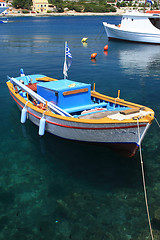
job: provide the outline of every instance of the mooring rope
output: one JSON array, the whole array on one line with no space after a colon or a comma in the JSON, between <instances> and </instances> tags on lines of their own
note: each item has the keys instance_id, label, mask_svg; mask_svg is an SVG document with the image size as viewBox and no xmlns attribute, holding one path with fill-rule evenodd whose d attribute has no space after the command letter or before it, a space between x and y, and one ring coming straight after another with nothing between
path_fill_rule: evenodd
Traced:
<instances>
[{"instance_id":1,"label":"mooring rope","mask_svg":"<svg viewBox=\"0 0 160 240\"><path fill-rule=\"evenodd\" d=\"M144 168L143 163L142 152L140 138L140 132L138 118L137 121L138 131L139 143L140 159L141 163L141 167L143 182L144 193L145 199L146 208L148 219L149 226L150 230L151 239L154 240L152 228L151 223L150 217L148 204L147 195L145 180Z\"/></svg>"},{"instance_id":2,"label":"mooring rope","mask_svg":"<svg viewBox=\"0 0 160 240\"><path fill-rule=\"evenodd\" d=\"M160 125L158 121L154 115L154 118L158 126L159 128L160 126Z\"/></svg>"},{"instance_id":3,"label":"mooring rope","mask_svg":"<svg viewBox=\"0 0 160 240\"><path fill-rule=\"evenodd\" d=\"M97 40L98 36L100 40L102 36L105 32L105 30L103 26L102 27L100 30L100 31L96 37L95 40ZM101 32L101 29L103 29L103 32ZM99 35L100 35L100 36L99 37Z\"/></svg>"}]
</instances>

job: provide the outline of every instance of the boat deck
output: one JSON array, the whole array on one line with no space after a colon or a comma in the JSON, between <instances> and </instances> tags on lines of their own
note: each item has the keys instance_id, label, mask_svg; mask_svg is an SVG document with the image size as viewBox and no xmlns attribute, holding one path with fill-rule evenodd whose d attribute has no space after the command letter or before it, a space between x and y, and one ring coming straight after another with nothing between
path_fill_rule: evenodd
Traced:
<instances>
[{"instance_id":1,"label":"boat deck","mask_svg":"<svg viewBox=\"0 0 160 240\"><path fill-rule=\"evenodd\" d=\"M149 113L143 109L139 107L134 107L123 104L117 98L105 97L98 94L94 91L91 91L91 84L81 83L69 80L59 80L50 78L43 75L33 75L27 76L18 77L17 80L20 81L31 90L36 93L41 97L47 101L49 105L51 103L59 107L73 118L82 119L101 119L107 117L111 119L121 120L134 118L135 116L144 115L144 116ZM40 107L40 102L36 101L32 96L28 96L27 92L22 89L18 88L17 91L26 101L30 101L34 106ZM47 106L43 104L43 110L47 110Z\"/></svg>"}]
</instances>

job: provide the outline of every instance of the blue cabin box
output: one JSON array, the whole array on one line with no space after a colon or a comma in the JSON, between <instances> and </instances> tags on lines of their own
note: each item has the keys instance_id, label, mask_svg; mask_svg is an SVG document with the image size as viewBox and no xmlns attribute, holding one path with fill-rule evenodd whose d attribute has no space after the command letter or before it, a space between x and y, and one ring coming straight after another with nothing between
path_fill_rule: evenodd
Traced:
<instances>
[{"instance_id":1,"label":"blue cabin box","mask_svg":"<svg viewBox=\"0 0 160 240\"><path fill-rule=\"evenodd\" d=\"M46 82L38 83L37 86L37 93L48 101L52 102L58 106L63 109L67 109L80 106L91 104L91 84L86 84L64 79L64 80L53 81L51 82Z\"/></svg>"}]
</instances>

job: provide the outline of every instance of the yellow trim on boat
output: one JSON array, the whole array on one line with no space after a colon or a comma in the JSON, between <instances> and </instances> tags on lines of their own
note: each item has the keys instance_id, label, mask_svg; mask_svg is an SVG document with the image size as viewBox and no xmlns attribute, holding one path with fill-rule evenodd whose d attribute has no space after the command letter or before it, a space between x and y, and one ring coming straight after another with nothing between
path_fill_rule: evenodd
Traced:
<instances>
[{"instance_id":1,"label":"yellow trim on boat","mask_svg":"<svg viewBox=\"0 0 160 240\"><path fill-rule=\"evenodd\" d=\"M140 108L145 106L143 106L138 104L137 104L125 101L124 99L110 97L99 93L95 91L91 91L91 96L94 97L100 98L100 99L114 103L115 103L116 100L116 104L121 104L127 107L132 107L130 108L135 107L133 108L138 107Z\"/></svg>"},{"instance_id":2,"label":"yellow trim on boat","mask_svg":"<svg viewBox=\"0 0 160 240\"><path fill-rule=\"evenodd\" d=\"M52 112L48 109L47 110L43 110L34 105L30 102L27 103L27 107L28 107L39 113L44 114L45 111L45 115L59 119L65 120L65 121L82 123L95 124L104 124L104 123L108 124L127 123L137 123L137 119L135 116L134 119L126 119L121 121L119 120L110 119L107 117L106 117L99 119L81 119L68 117L59 115ZM140 124L141 123L149 123L151 124L154 118L154 111L151 109L147 107L129 102L128 102L124 100L106 96L94 91L92 91L91 94L93 97L97 97L103 100L112 102L113 103L124 105L124 106L132 108L143 108L143 111L149 112L150 113L143 117L142 117L138 120ZM7 85L10 91L19 101L25 105L27 101L18 93L16 93L16 89L15 91L11 82L7 82ZM137 116L138 118L138 114L137 112Z\"/></svg>"},{"instance_id":3,"label":"yellow trim on boat","mask_svg":"<svg viewBox=\"0 0 160 240\"><path fill-rule=\"evenodd\" d=\"M36 81L47 81L45 82L52 81L57 81L57 79L52 78L45 76L47 77L37 78L36 77Z\"/></svg>"}]
</instances>

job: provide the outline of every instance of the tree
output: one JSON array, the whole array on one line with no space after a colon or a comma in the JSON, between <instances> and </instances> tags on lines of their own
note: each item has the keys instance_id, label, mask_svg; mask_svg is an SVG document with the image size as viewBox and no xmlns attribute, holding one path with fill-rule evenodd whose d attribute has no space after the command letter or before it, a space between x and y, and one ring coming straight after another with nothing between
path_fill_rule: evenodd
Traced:
<instances>
[{"instance_id":1,"label":"tree","mask_svg":"<svg viewBox=\"0 0 160 240\"><path fill-rule=\"evenodd\" d=\"M56 6L57 5L64 3L63 2L63 0L49 0L49 4L50 3Z\"/></svg>"},{"instance_id":2,"label":"tree","mask_svg":"<svg viewBox=\"0 0 160 240\"><path fill-rule=\"evenodd\" d=\"M126 3L124 1L120 3L121 8L122 7L126 7Z\"/></svg>"},{"instance_id":3,"label":"tree","mask_svg":"<svg viewBox=\"0 0 160 240\"><path fill-rule=\"evenodd\" d=\"M63 0L49 0L49 3L55 6L56 6L58 12L63 12L64 10L64 5L63 7L64 3L63 5Z\"/></svg>"},{"instance_id":4,"label":"tree","mask_svg":"<svg viewBox=\"0 0 160 240\"><path fill-rule=\"evenodd\" d=\"M130 1L128 4L129 8L130 7L132 6L132 2Z\"/></svg>"},{"instance_id":5,"label":"tree","mask_svg":"<svg viewBox=\"0 0 160 240\"><path fill-rule=\"evenodd\" d=\"M104 0L99 0L99 5L105 5L106 1Z\"/></svg>"},{"instance_id":6,"label":"tree","mask_svg":"<svg viewBox=\"0 0 160 240\"><path fill-rule=\"evenodd\" d=\"M119 1L118 0L116 5L119 9L121 6L121 5Z\"/></svg>"},{"instance_id":7,"label":"tree","mask_svg":"<svg viewBox=\"0 0 160 240\"><path fill-rule=\"evenodd\" d=\"M12 4L13 6L14 7L18 9L19 8L26 9L30 10L32 5L32 0L13 0Z\"/></svg>"}]
</instances>

